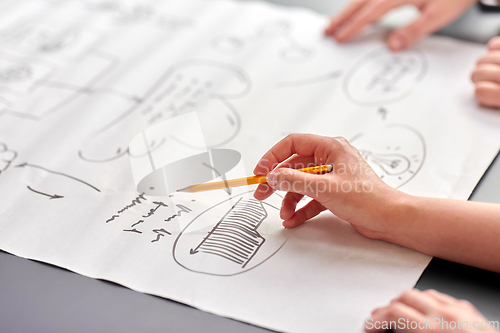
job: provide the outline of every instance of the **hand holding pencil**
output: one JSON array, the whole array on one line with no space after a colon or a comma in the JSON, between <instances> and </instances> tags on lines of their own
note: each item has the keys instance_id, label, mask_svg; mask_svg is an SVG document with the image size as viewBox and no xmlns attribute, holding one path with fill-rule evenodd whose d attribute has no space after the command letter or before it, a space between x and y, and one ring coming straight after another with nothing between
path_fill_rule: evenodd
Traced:
<instances>
[{"instance_id":1,"label":"hand holding pencil","mask_svg":"<svg viewBox=\"0 0 500 333\"><path fill-rule=\"evenodd\" d=\"M258 175L267 174L266 178L267 182L259 185L255 192L254 197L259 200L263 200L270 196L275 190L287 191L283 201L280 216L284 220L283 225L287 228L293 228L312 218L327 209L340 218L352 224L357 231L368 237L372 237L387 227L387 220L379 213L389 209L392 200L396 200L402 193L386 185L376 174L356 149L345 138L334 138L308 134L291 134L279 142L263 156L254 170L254 174ZM331 172L324 174L314 175L289 169L312 164L324 164L333 166ZM305 195L314 199L296 211L296 206ZM284 164L291 168L277 167Z\"/></svg>"}]
</instances>

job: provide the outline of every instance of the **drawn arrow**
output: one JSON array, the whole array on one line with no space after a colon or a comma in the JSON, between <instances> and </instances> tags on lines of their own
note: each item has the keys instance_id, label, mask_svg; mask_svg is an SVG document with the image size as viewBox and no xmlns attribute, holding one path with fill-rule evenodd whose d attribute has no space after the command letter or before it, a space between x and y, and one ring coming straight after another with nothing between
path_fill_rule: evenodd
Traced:
<instances>
[{"instance_id":1,"label":"drawn arrow","mask_svg":"<svg viewBox=\"0 0 500 333\"><path fill-rule=\"evenodd\" d=\"M197 253L200 251L196 250L190 249L190 254L192 255Z\"/></svg>"},{"instance_id":2,"label":"drawn arrow","mask_svg":"<svg viewBox=\"0 0 500 333\"><path fill-rule=\"evenodd\" d=\"M55 199L64 198L64 196L61 196L56 194L52 195L38 191L33 189L29 186L27 186L28 189L38 194L39 194L49 197L49 199Z\"/></svg>"},{"instance_id":3,"label":"drawn arrow","mask_svg":"<svg viewBox=\"0 0 500 333\"><path fill-rule=\"evenodd\" d=\"M26 163L23 163L16 166L17 167L31 167L41 169L50 173L59 175L72 179L88 186L99 192L100 192L100 190L94 186L84 181L71 176L63 173L50 170L43 167Z\"/></svg>"}]
</instances>

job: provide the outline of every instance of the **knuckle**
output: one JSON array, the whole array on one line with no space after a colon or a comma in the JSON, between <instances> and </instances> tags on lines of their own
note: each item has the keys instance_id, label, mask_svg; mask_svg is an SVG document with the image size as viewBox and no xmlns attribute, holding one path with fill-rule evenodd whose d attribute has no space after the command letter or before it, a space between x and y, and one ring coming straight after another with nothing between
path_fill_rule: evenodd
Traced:
<instances>
[{"instance_id":1,"label":"knuckle","mask_svg":"<svg viewBox=\"0 0 500 333\"><path fill-rule=\"evenodd\" d=\"M475 88L475 95L478 100L481 100L485 98L487 94L487 90L485 88L480 85L476 85Z\"/></svg>"},{"instance_id":2,"label":"knuckle","mask_svg":"<svg viewBox=\"0 0 500 333\"><path fill-rule=\"evenodd\" d=\"M336 137L334 138L333 138L335 142L338 147L343 149L345 150L351 146L348 140L344 137Z\"/></svg>"},{"instance_id":3,"label":"knuckle","mask_svg":"<svg viewBox=\"0 0 500 333\"><path fill-rule=\"evenodd\" d=\"M435 21L442 15L438 10L430 9L427 10L421 14L421 18L423 22L427 23Z\"/></svg>"},{"instance_id":4,"label":"knuckle","mask_svg":"<svg viewBox=\"0 0 500 333\"><path fill-rule=\"evenodd\" d=\"M402 305L399 303L394 303L387 308L387 316L391 319L399 319L398 317L400 316Z\"/></svg>"},{"instance_id":5,"label":"knuckle","mask_svg":"<svg viewBox=\"0 0 500 333\"><path fill-rule=\"evenodd\" d=\"M422 292L425 294L432 295L440 294L439 292L434 289L428 289Z\"/></svg>"},{"instance_id":6,"label":"knuckle","mask_svg":"<svg viewBox=\"0 0 500 333\"><path fill-rule=\"evenodd\" d=\"M407 290L405 291L401 294L402 299L403 298L406 299L410 298L414 295L414 291L412 290Z\"/></svg>"},{"instance_id":7,"label":"knuckle","mask_svg":"<svg viewBox=\"0 0 500 333\"><path fill-rule=\"evenodd\" d=\"M448 307L445 307L440 310L440 314L442 318L448 321L455 321L458 319L459 315L454 307L446 306Z\"/></svg>"},{"instance_id":8,"label":"knuckle","mask_svg":"<svg viewBox=\"0 0 500 333\"><path fill-rule=\"evenodd\" d=\"M458 300L458 304L463 307L466 308L471 309L475 309L474 305L470 302L466 300Z\"/></svg>"},{"instance_id":9,"label":"knuckle","mask_svg":"<svg viewBox=\"0 0 500 333\"><path fill-rule=\"evenodd\" d=\"M500 47L500 37L493 37L488 43L488 47L491 51L491 49L495 49Z\"/></svg>"}]
</instances>

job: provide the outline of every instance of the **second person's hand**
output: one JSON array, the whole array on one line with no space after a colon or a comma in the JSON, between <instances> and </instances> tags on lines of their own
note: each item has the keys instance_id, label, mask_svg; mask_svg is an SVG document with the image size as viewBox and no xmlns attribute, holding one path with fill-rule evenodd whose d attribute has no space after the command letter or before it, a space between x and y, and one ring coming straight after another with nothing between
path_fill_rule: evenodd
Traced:
<instances>
[{"instance_id":1,"label":"second person's hand","mask_svg":"<svg viewBox=\"0 0 500 333\"><path fill-rule=\"evenodd\" d=\"M339 15L333 18L324 33L332 36L339 42L346 42L352 38L357 34L367 25L375 22L390 10L406 4L411 4L417 7L421 13L419 17L413 22L407 26L393 32L388 39L388 46L394 51L404 50L422 38L436 31L450 23L460 16L470 5L476 2L476 0L353 0Z\"/></svg>"}]
</instances>

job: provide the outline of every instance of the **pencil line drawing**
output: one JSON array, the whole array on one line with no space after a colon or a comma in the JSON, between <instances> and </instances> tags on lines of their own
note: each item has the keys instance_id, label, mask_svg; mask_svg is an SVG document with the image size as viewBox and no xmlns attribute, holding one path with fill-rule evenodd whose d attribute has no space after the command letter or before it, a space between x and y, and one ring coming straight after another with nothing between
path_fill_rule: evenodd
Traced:
<instances>
[{"instance_id":1,"label":"pencil line drawing","mask_svg":"<svg viewBox=\"0 0 500 333\"><path fill-rule=\"evenodd\" d=\"M401 124L391 124L384 127L382 131L374 131L367 133L361 133L353 137L350 141L353 145L357 147L363 157L381 178L389 185L395 188L399 188L407 183L416 176L421 169L425 161L426 155L426 145L423 136L415 129L409 126Z\"/></svg>"},{"instance_id":2,"label":"pencil line drawing","mask_svg":"<svg viewBox=\"0 0 500 333\"><path fill-rule=\"evenodd\" d=\"M98 192L100 192L100 189L82 180L64 173L51 170L48 169L40 166L27 163L23 163L16 166L18 168L24 168L26 167L38 169L45 171L49 173L65 177L73 180L83 184L93 189Z\"/></svg>"},{"instance_id":3,"label":"pencil line drawing","mask_svg":"<svg viewBox=\"0 0 500 333\"><path fill-rule=\"evenodd\" d=\"M313 77L297 80L291 81L279 82L274 85L278 88L282 88L297 87L312 85L325 82L339 78L342 74L342 71L336 70L325 74Z\"/></svg>"},{"instance_id":4,"label":"pencil line drawing","mask_svg":"<svg viewBox=\"0 0 500 333\"><path fill-rule=\"evenodd\" d=\"M49 194L39 191L35 190L29 186L27 186L28 189L33 192L41 195L49 197L49 199L57 199L64 198L64 196L56 195L58 194L52 194L54 195Z\"/></svg>"},{"instance_id":5,"label":"pencil line drawing","mask_svg":"<svg viewBox=\"0 0 500 333\"><path fill-rule=\"evenodd\" d=\"M280 59L286 62L302 62L310 60L314 56L315 52L313 48L302 45L292 36L292 24L286 20L274 20L265 22L258 26L252 34L245 36L239 36L227 34L217 36L211 40L211 47L217 52L225 54L237 54L245 50L249 44L255 43L263 40L269 38L281 39L285 44L278 52Z\"/></svg>"},{"instance_id":6,"label":"pencil line drawing","mask_svg":"<svg viewBox=\"0 0 500 333\"><path fill-rule=\"evenodd\" d=\"M200 252L216 255L238 264L244 268L263 244L266 239L260 235L257 230L260 225L268 215L261 202L254 200L244 200L241 197L237 202L215 226L201 242L195 248L190 250L191 256Z\"/></svg>"},{"instance_id":7,"label":"pencil line drawing","mask_svg":"<svg viewBox=\"0 0 500 333\"><path fill-rule=\"evenodd\" d=\"M97 50L88 56L103 60L104 67L100 70L90 69L95 71L95 75L83 86L77 86L61 82L53 82L49 79L54 76L58 70L62 70L63 67L58 67L48 63L42 59L30 59L19 56L13 56L6 53L0 53L0 102L5 100L4 106L0 111L0 116L7 115L34 121L39 121L48 116L62 109L83 95L98 94L108 94L118 96L134 102L139 102L136 96L128 96L111 88L93 89L92 87L117 67L119 62L115 57ZM27 96L33 97L36 92L42 87L46 89L56 89L62 92L53 99L49 99L34 110L29 107L24 105ZM46 94L46 91L39 91L38 95ZM66 89L67 93L63 93Z\"/></svg>"},{"instance_id":8,"label":"pencil line drawing","mask_svg":"<svg viewBox=\"0 0 500 333\"><path fill-rule=\"evenodd\" d=\"M249 192L224 201L204 211L194 218L181 232L175 240L172 252L175 261L181 266L188 270L199 273L222 276L230 276L242 273L259 266L277 253L286 242L287 238L280 227L275 225L279 213L279 209L267 202L262 202L246 196ZM205 214L211 216L218 215L222 216L215 223L203 218Z\"/></svg>"},{"instance_id":9,"label":"pencil line drawing","mask_svg":"<svg viewBox=\"0 0 500 333\"><path fill-rule=\"evenodd\" d=\"M121 129L120 125L125 126L132 122L139 132L163 121L195 111L205 136L205 146L193 147L199 150L205 150L220 147L232 141L239 133L241 129L241 119L238 111L230 100L243 97L251 91L252 87L251 80L244 70L237 66L216 61L199 59L192 59L176 63L160 74L158 78L142 96L138 96L136 101L131 101L130 107L100 127L92 138L78 152L79 157L85 161L93 163L104 163L112 161L131 153L128 147L131 139L116 141L117 133ZM184 142L165 133L164 139L158 137L155 143L158 147L163 140L175 140L188 147L193 148L188 142ZM155 149L149 142L150 148Z\"/></svg>"},{"instance_id":10,"label":"pencil line drawing","mask_svg":"<svg viewBox=\"0 0 500 333\"><path fill-rule=\"evenodd\" d=\"M363 106L372 106L385 105L403 100L411 95L415 86L425 78L428 70L428 63L425 54L419 50L415 49L411 49L401 53L394 54L383 48L371 52L359 60L347 73L344 79L343 84L344 93L351 102Z\"/></svg>"},{"instance_id":11,"label":"pencil line drawing","mask_svg":"<svg viewBox=\"0 0 500 333\"><path fill-rule=\"evenodd\" d=\"M5 143L1 142L0 143L0 175L8 169L12 163L17 157L18 155L17 151L8 148L8 147Z\"/></svg>"},{"instance_id":12,"label":"pencil line drawing","mask_svg":"<svg viewBox=\"0 0 500 333\"><path fill-rule=\"evenodd\" d=\"M150 117L148 123L150 125L160 120L192 111L205 101L209 99L217 99L227 106L229 103L227 99L244 97L251 89L250 79L244 70L236 66L210 60L192 59L175 64L165 71L161 76L141 98L145 107L140 113ZM138 105L135 105L101 128L98 133L104 132L124 120L138 109ZM212 81L224 73L223 78L234 82L236 89L225 92L222 87L228 83L224 80L217 82ZM231 115L230 119L235 125L240 122ZM236 109L230 109L231 113Z\"/></svg>"}]
</instances>

